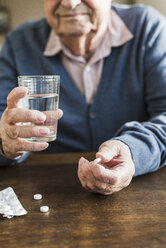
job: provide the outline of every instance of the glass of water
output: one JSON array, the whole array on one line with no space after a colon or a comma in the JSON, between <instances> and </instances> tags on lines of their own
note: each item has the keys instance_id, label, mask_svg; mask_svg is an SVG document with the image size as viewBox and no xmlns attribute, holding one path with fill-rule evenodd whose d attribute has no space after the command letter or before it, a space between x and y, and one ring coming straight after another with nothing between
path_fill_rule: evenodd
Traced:
<instances>
[{"instance_id":1,"label":"glass of water","mask_svg":"<svg viewBox=\"0 0 166 248\"><path fill-rule=\"evenodd\" d=\"M42 111L41 112L45 115L46 115L46 119L44 123L42 125L47 127L50 131L49 134L43 137L36 137L26 138L30 141L36 142L43 141L48 142L52 141L56 139L57 131L57 124L58 122L57 113L59 102L59 94L60 80L60 76L58 75L47 75L45 76L19 76L18 79L18 84L19 86L23 86L28 88L28 93L25 97L21 99L21 107L25 109ZM28 122L24 122L26 123L21 123L21 125L35 125L34 123Z\"/></svg>"}]
</instances>

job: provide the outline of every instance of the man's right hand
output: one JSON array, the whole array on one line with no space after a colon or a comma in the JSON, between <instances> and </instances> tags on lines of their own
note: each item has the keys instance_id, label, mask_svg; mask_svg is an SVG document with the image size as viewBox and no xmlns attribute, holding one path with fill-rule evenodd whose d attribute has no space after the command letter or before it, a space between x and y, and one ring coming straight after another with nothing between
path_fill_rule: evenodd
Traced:
<instances>
[{"instance_id":1,"label":"man's right hand","mask_svg":"<svg viewBox=\"0 0 166 248\"><path fill-rule=\"evenodd\" d=\"M18 87L13 89L10 93L7 98L7 107L4 112L1 119L0 128L0 136L2 140L2 144L4 155L8 158L15 159L22 155L27 151L42 151L48 147L48 142L30 142L24 138L37 137L42 137L50 133L47 127L42 126L46 118L46 117L42 112L35 110L27 110L19 107L19 102L21 98L25 97L28 91L26 87ZM35 125L28 126L20 125L18 124L22 122L31 122ZM58 120L62 115L63 114L61 110L59 110L58 115Z\"/></svg>"}]
</instances>

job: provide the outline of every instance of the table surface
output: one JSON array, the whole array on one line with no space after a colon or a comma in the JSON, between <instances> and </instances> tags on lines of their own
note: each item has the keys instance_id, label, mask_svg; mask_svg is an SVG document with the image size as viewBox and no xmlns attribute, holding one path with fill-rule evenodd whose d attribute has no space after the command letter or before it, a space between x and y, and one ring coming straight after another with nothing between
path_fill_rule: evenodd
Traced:
<instances>
[{"instance_id":1,"label":"table surface","mask_svg":"<svg viewBox=\"0 0 166 248\"><path fill-rule=\"evenodd\" d=\"M8 187L12 187L17 195L23 206L28 211L27 215L10 219L5 218L0 215L0 248L25 247L38 248L99 248L104 247L119 248L131 248L135 247L148 248L166 248L166 167L165 167L154 173L134 178L130 186L117 193L110 196L105 196L90 193L82 188L77 176L77 164L78 160L82 155L90 160L94 160L94 153L89 153L83 154L77 153L75 154L56 154L52 155L44 154L31 155L26 162L17 166L4 167L0 168L0 190L4 189ZM47 213L40 213L39 208L43 205L48 205L51 210ZM38 201L33 200L33 195L40 192L43 196L43 200Z\"/></svg>"}]
</instances>

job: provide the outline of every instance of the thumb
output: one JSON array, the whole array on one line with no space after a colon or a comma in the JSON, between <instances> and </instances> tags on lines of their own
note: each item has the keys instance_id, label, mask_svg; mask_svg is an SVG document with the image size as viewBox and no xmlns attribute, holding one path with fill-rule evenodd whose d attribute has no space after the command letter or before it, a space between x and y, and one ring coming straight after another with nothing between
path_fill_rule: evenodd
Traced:
<instances>
[{"instance_id":1,"label":"thumb","mask_svg":"<svg viewBox=\"0 0 166 248\"><path fill-rule=\"evenodd\" d=\"M83 157L82 156L79 160L78 164L80 165L78 166L87 165L89 164L89 161Z\"/></svg>"},{"instance_id":2,"label":"thumb","mask_svg":"<svg viewBox=\"0 0 166 248\"><path fill-rule=\"evenodd\" d=\"M18 104L19 100L27 95L28 91L28 89L27 88L22 86L23 87L17 87L12 90L9 94L7 98L7 102L8 108L14 108L18 106Z\"/></svg>"},{"instance_id":3,"label":"thumb","mask_svg":"<svg viewBox=\"0 0 166 248\"><path fill-rule=\"evenodd\" d=\"M109 141L104 143L99 147L99 150L96 155L97 158L100 157L103 163L106 163L113 159L113 158L118 156L120 152L120 147L118 143L113 141Z\"/></svg>"}]
</instances>

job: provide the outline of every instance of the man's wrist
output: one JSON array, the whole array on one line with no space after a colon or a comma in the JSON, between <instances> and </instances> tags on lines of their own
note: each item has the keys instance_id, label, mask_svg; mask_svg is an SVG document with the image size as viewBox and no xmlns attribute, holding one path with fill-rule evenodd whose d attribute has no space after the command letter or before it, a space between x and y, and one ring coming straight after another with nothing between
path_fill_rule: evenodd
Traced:
<instances>
[{"instance_id":1,"label":"man's wrist","mask_svg":"<svg viewBox=\"0 0 166 248\"><path fill-rule=\"evenodd\" d=\"M16 160L20 158L22 155L20 155L14 158L8 158L5 154L3 149L2 140L0 137L0 154L4 157L8 159Z\"/></svg>"}]
</instances>

